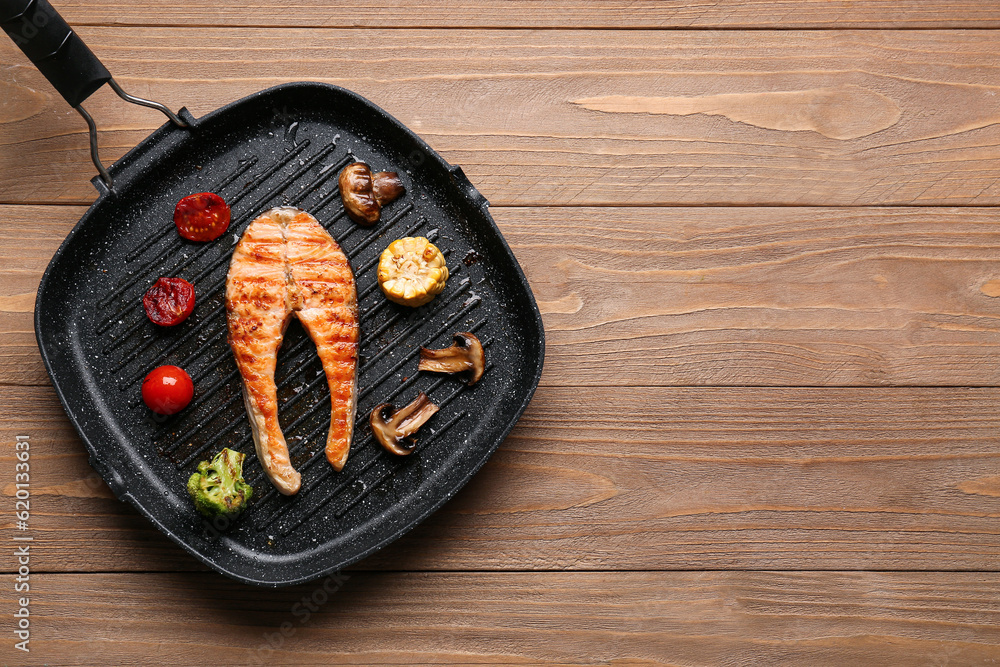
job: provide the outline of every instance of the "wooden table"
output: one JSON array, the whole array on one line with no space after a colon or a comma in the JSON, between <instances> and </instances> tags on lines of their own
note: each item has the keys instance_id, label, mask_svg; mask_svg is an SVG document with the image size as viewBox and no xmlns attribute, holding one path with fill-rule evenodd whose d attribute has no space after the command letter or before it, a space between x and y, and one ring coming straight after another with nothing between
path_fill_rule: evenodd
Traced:
<instances>
[{"instance_id":1,"label":"wooden table","mask_svg":"<svg viewBox=\"0 0 1000 667\"><path fill-rule=\"evenodd\" d=\"M549 346L541 387L522 421L479 475L445 508L402 540L329 582L271 591L242 586L205 569L120 501L96 478L42 368L32 331L33 294L49 258L94 197L85 126L11 44L0 44L0 384L3 397L0 484L3 491L0 665L655 664L976 664L1000 659L1000 261L1000 5L993 0L819 0L625 1L366 2L195 0L65 0L56 5L129 91L201 114L262 88L285 81L320 80L351 88L385 108L465 171L484 194L530 281L545 319ZM30 654L15 650L15 456L17 434L31 442ZM114 160L163 121L157 113L124 104L104 88L87 105L101 126L101 151Z\"/></svg>"}]
</instances>

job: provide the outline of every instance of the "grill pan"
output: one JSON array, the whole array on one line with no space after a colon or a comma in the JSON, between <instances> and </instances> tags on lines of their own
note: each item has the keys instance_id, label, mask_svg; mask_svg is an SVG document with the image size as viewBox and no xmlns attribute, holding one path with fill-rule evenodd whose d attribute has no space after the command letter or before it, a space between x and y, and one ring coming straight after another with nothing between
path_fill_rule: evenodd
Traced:
<instances>
[{"instance_id":1,"label":"grill pan","mask_svg":"<svg viewBox=\"0 0 1000 667\"><path fill-rule=\"evenodd\" d=\"M0 1L0 21L17 42L28 24L40 28L19 45L90 125L98 198L63 242L41 279L34 313L39 350L64 408L90 453L90 461L118 498L132 504L168 536L208 566L241 582L270 586L291 585L331 573L366 556L404 534L454 495L487 460L519 418L537 387L545 351L541 318L521 269L488 212L488 203L457 167L449 165L422 140L370 101L337 86L306 82L281 85L253 94L200 118L127 95L45 0ZM335 473L323 454L329 419L329 394L315 347L294 319L278 357L279 414L294 464L304 477L301 492L290 498L276 493L258 464L240 392L240 380L226 340L224 282L235 241L258 214L276 205L295 205L312 213L346 251L357 278L361 330L357 426L345 470ZM425 307L410 309L386 301L376 283L376 263L381 252L395 237L425 235L445 251L451 276L444 292ZM106 81L127 100L162 109L172 119L105 170L96 153L96 129L80 103ZM245 476L254 488L254 501L233 526L213 525L196 513L184 486L197 464L224 447L246 452ZM399 174L407 193L384 208L382 221L372 228L360 228L345 215L336 185L340 169L356 159ZM416 451L407 457L392 456L372 440L366 416L380 402L407 403L422 389L442 408L420 431ZM473 331L486 346L487 370L480 383L467 388L459 377L416 372L419 346L446 347L454 331ZM173 206L184 195L203 191L218 192L233 208L229 232L211 244L181 240L172 223ZM147 371L163 363L184 367L195 381L195 398L185 411L168 419L151 413L140 400L140 384ZM162 330L145 319L140 296L160 276L181 276L196 285L196 311L181 325Z\"/></svg>"}]
</instances>

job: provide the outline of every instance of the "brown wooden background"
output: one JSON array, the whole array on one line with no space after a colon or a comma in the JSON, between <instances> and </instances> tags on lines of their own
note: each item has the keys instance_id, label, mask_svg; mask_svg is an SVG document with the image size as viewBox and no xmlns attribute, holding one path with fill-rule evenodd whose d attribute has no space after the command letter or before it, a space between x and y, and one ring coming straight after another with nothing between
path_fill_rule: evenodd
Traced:
<instances>
[{"instance_id":1,"label":"brown wooden background","mask_svg":"<svg viewBox=\"0 0 1000 667\"><path fill-rule=\"evenodd\" d=\"M553 665L978 664L1000 660L1000 207L1000 5L993 0L725 0L709 3L686 0L492 0L456 6L443 0L348 2L257 0L64 0L56 5L129 91L201 114L262 88L285 81L322 80L354 89L385 108L465 171L484 194L532 284L546 323L549 350L542 385L524 418L488 465L453 502L398 543L352 568L331 596L314 584L276 591L248 588L203 569L97 481L40 365L32 329L33 295L48 259L94 197L84 125L13 46L0 39L0 433L0 552L0 664L101 665L549 664ZM13 650L13 446L16 434L30 434L32 448L31 654ZM122 104L105 88L87 104L101 127L101 152L114 160L162 122L158 113ZM305 619L301 599L326 599Z\"/></svg>"}]
</instances>

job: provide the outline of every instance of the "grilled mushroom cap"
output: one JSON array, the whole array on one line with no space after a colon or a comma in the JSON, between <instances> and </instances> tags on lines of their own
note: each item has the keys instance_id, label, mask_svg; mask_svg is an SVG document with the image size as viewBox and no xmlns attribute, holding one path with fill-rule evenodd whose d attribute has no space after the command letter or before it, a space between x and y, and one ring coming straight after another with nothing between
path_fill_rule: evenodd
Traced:
<instances>
[{"instance_id":1,"label":"grilled mushroom cap","mask_svg":"<svg viewBox=\"0 0 1000 667\"><path fill-rule=\"evenodd\" d=\"M377 441L387 450L398 455L409 455L416 443L412 435L439 409L424 392L420 392L416 399L406 406L396 411L390 403L382 404L374 408L369 419L372 432Z\"/></svg>"},{"instance_id":2,"label":"grilled mushroom cap","mask_svg":"<svg viewBox=\"0 0 1000 667\"><path fill-rule=\"evenodd\" d=\"M344 167L339 176L339 189L347 214L356 222L365 226L371 226L379 221L382 206L398 198L405 190L396 172L382 172L372 173L369 166L362 162L356 162Z\"/></svg>"},{"instance_id":3,"label":"grilled mushroom cap","mask_svg":"<svg viewBox=\"0 0 1000 667\"><path fill-rule=\"evenodd\" d=\"M485 369L485 356L483 348L478 338L470 332L458 332L453 335L454 344L449 347L437 350L421 348L418 369L435 372L454 373L469 371L467 385L474 385L482 376Z\"/></svg>"},{"instance_id":4,"label":"grilled mushroom cap","mask_svg":"<svg viewBox=\"0 0 1000 667\"><path fill-rule=\"evenodd\" d=\"M395 200L406 191L396 172L375 172L372 177L375 199L383 206Z\"/></svg>"}]
</instances>

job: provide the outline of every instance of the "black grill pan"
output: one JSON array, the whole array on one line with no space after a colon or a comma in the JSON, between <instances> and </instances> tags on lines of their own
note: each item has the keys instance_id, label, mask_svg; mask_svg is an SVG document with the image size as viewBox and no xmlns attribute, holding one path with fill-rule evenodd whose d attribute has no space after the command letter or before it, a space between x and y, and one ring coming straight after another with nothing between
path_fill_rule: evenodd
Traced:
<instances>
[{"instance_id":1,"label":"black grill pan","mask_svg":"<svg viewBox=\"0 0 1000 667\"><path fill-rule=\"evenodd\" d=\"M39 284L34 326L41 354L65 410L89 450L91 463L118 497L131 503L167 535L211 568L246 583L277 586L307 581L351 564L399 537L452 497L486 461L520 417L538 384L545 342L540 316L523 273L488 212L488 204L457 167L450 166L422 140L375 105L350 91L320 83L292 83L264 90L197 119L184 110L92 181L100 194L55 255ZM240 394L240 381L226 341L223 288L234 242L254 217L275 205L297 205L316 216L348 254L357 279L361 324L358 422L347 467L334 473L323 453L329 418L329 394L314 346L294 319L278 357L279 412L294 464L303 473L303 489L290 499L275 492L258 464ZM414 310L387 302L376 284L376 260L390 241L409 234L427 236L446 252L451 277L444 292L428 305ZM245 476L254 488L254 502L232 526L210 525L196 513L185 491L185 482L198 463L224 447L246 452ZM398 171L406 187L405 196L387 206L376 228L360 228L345 215L336 186L341 167L358 159L378 170ZM372 441L366 416L379 402L405 404L422 389L442 408L421 430L417 450L408 457L392 456ZM455 331L474 331L487 348L487 371L477 386L465 387L460 378L416 372L419 346L445 347ZM202 245L181 240L172 223L173 206L183 195L213 190L231 203L233 218L228 234ZM184 367L195 381L195 399L183 413L169 418L156 417L141 401L139 387L147 371L166 362ZM198 301L193 315L180 326L162 330L145 319L140 296L159 276L180 276L194 283ZM13 10L1 2L7 31ZM33 12L52 11L32 0Z\"/></svg>"}]
</instances>

